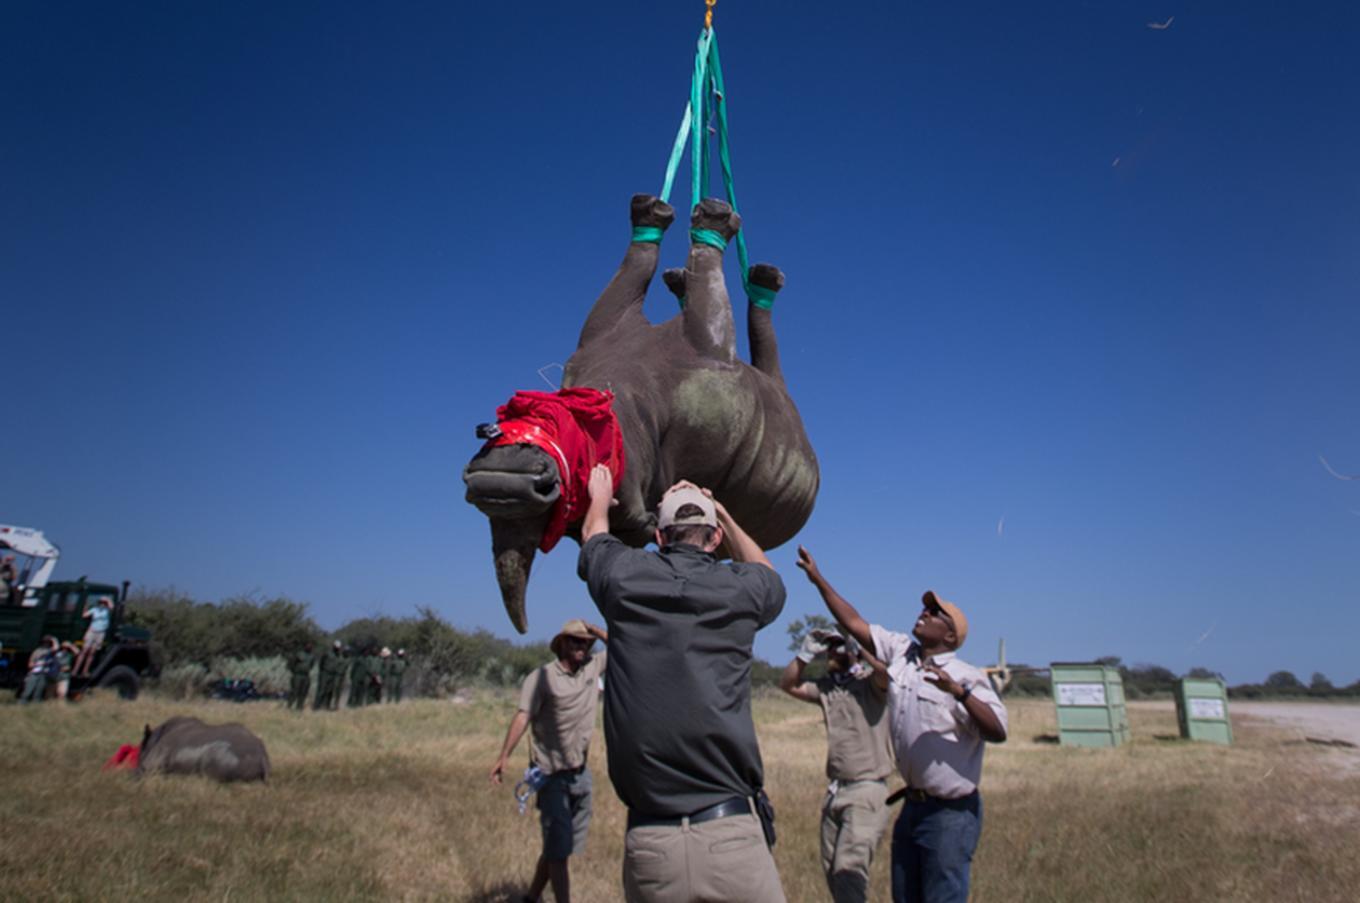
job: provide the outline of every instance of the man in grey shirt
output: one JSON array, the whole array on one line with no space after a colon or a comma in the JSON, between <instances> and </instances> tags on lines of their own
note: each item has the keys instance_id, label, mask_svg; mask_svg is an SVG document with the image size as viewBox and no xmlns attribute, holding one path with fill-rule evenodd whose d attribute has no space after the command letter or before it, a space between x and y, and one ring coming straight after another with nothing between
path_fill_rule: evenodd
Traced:
<instances>
[{"instance_id":1,"label":"man in grey shirt","mask_svg":"<svg viewBox=\"0 0 1360 903\"><path fill-rule=\"evenodd\" d=\"M754 634L777 618L786 599L783 583L760 548L708 492L683 481L668 490L658 510L657 552L630 548L607 532L613 485L609 469L599 465L591 472L579 571L605 620L610 639L604 707L610 781L629 812L623 874L626 900L665 903L710 900L779 903L785 900L756 809L755 797L763 784L763 769L750 709L750 675ZM734 563L722 564L714 554L725 541Z\"/></svg>"}]
</instances>

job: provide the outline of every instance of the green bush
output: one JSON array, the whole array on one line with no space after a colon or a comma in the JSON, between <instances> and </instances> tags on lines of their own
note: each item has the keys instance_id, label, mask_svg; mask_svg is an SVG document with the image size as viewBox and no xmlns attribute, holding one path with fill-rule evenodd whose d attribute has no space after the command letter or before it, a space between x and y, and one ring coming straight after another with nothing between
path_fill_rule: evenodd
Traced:
<instances>
[{"instance_id":1,"label":"green bush","mask_svg":"<svg viewBox=\"0 0 1360 903\"><path fill-rule=\"evenodd\" d=\"M209 671L205 666L191 662L176 665L163 669L159 676L149 689L177 700L188 700L204 695L209 681Z\"/></svg>"},{"instance_id":2,"label":"green bush","mask_svg":"<svg viewBox=\"0 0 1360 903\"><path fill-rule=\"evenodd\" d=\"M289 691L291 676L288 670L286 660L282 656L239 658L226 658L215 660L209 670L208 687L223 679L238 680L248 679L254 682L255 689L263 695L285 694Z\"/></svg>"}]
</instances>

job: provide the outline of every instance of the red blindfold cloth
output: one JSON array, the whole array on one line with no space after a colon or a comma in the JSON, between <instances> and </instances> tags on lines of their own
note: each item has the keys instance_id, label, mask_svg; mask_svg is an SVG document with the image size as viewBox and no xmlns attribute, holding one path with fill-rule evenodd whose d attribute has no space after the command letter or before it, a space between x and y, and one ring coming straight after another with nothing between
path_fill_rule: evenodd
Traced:
<instances>
[{"instance_id":1,"label":"red blindfold cloth","mask_svg":"<svg viewBox=\"0 0 1360 903\"><path fill-rule=\"evenodd\" d=\"M609 466L616 487L620 485L625 469L623 437L612 407L612 392L575 387L554 392L520 391L497 410L497 425L502 434L487 442L487 447L527 443L541 449L556 461L559 469L561 494L554 506L540 545L541 552L549 552L564 534L568 526L582 519L589 505L588 481L591 470L596 463Z\"/></svg>"}]
</instances>

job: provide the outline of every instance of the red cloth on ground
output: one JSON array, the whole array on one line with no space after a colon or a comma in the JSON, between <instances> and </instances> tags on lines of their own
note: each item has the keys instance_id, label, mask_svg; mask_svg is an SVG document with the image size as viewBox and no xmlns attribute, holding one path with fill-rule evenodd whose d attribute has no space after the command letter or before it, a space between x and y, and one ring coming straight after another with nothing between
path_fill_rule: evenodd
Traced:
<instances>
[{"instance_id":1,"label":"red cloth on ground","mask_svg":"<svg viewBox=\"0 0 1360 903\"><path fill-rule=\"evenodd\" d=\"M104 765L102 770L108 770L122 768L135 768L139 762L140 747L128 744L122 744L118 750Z\"/></svg>"},{"instance_id":2,"label":"red cloth on ground","mask_svg":"<svg viewBox=\"0 0 1360 903\"><path fill-rule=\"evenodd\" d=\"M589 505L588 482L591 469L597 463L609 466L616 487L621 484L625 468L623 437L612 407L614 397L611 392L579 387L554 392L520 391L496 411L500 436L487 442L487 447L515 444L530 444L541 448L557 462L560 476L560 496L553 509L540 545L542 552L549 552L564 534L567 526L582 519Z\"/></svg>"}]
</instances>

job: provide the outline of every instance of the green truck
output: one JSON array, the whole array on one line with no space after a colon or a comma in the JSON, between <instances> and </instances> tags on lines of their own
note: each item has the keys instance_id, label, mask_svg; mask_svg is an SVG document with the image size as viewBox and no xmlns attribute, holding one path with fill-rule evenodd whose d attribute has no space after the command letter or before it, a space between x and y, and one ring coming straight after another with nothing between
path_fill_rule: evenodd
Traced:
<instances>
[{"instance_id":1,"label":"green truck","mask_svg":"<svg viewBox=\"0 0 1360 903\"><path fill-rule=\"evenodd\" d=\"M119 586L82 581L50 582L22 597L23 604L13 604L13 599L0 601L0 688L21 688L27 669L29 657L44 636L51 635L60 642L69 641L79 646L90 622L83 613L104 596L114 601L110 624L103 645L97 653L88 678L71 678L70 694L75 696L94 688L108 688L127 700L138 696L143 677L154 676L154 667L150 653L151 631L126 623L125 611L128 581Z\"/></svg>"}]
</instances>

